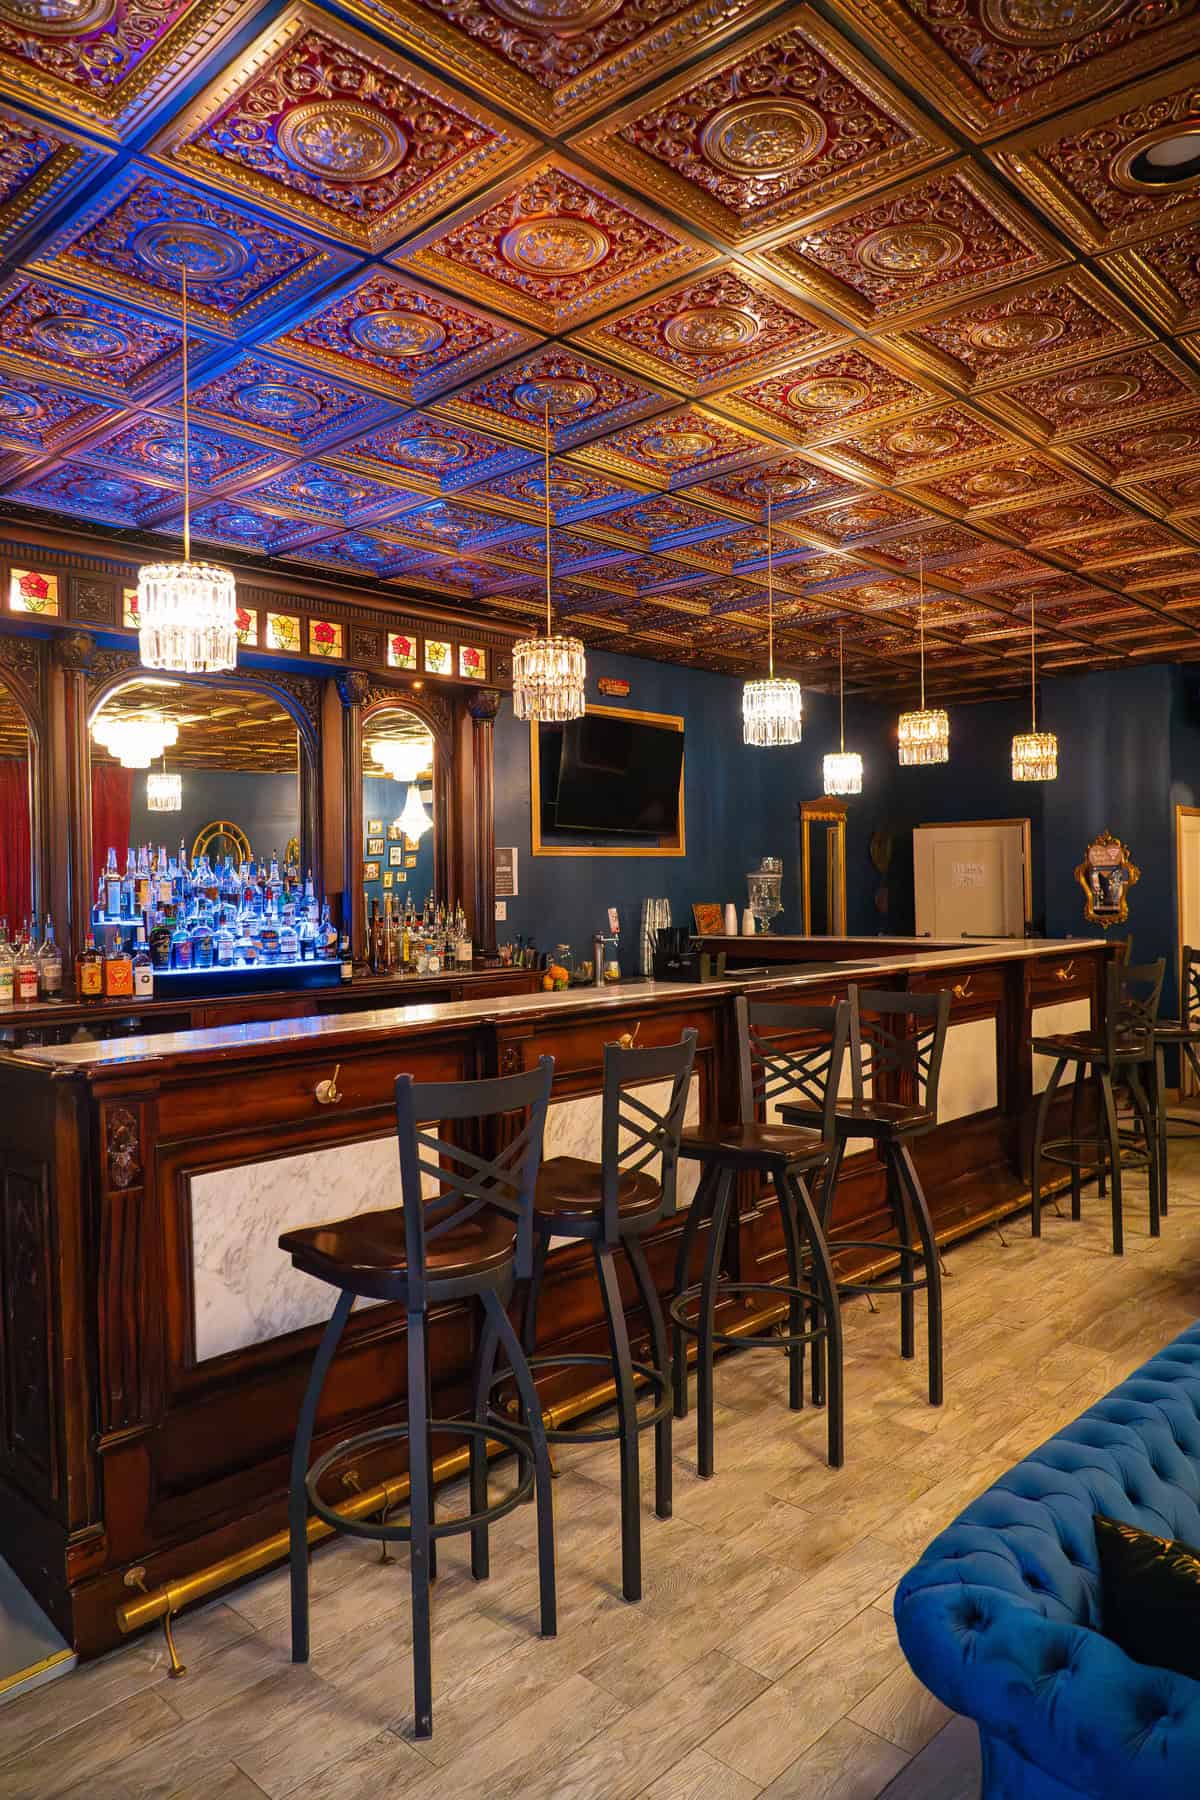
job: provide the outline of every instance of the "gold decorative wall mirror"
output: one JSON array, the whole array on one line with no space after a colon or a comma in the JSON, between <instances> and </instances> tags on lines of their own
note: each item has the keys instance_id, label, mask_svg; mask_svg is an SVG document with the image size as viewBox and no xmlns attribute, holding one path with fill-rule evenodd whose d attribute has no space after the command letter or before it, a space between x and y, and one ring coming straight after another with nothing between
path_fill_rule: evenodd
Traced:
<instances>
[{"instance_id":1,"label":"gold decorative wall mirror","mask_svg":"<svg viewBox=\"0 0 1200 1800\"><path fill-rule=\"evenodd\" d=\"M417 712L402 705L373 710L364 722L362 748L362 795L360 829L361 881L368 918L375 902L381 911L404 907L410 898L419 912L429 896L445 901L439 878L440 805L435 778L435 739L429 723Z\"/></svg>"},{"instance_id":2,"label":"gold decorative wall mirror","mask_svg":"<svg viewBox=\"0 0 1200 1800\"><path fill-rule=\"evenodd\" d=\"M1075 876L1085 894L1084 916L1088 922L1098 924L1103 929L1124 923L1128 917L1128 891L1140 878L1140 870L1132 861L1126 847L1106 830L1093 839L1087 847L1083 862L1075 868Z\"/></svg>"},{"instance_id":3,"label":"gold decorative wall mirror","mask_svg":"<svg viewBox=\"0 0 1200 1800\"><path fill-rule=\"evenodd\" d=\"M845 849L846 803L835 799L823 799L801 802L799 810L801 868L802 930L807 935L845 936L846 931L846 872Z\"/></svg>"}]
</instances>

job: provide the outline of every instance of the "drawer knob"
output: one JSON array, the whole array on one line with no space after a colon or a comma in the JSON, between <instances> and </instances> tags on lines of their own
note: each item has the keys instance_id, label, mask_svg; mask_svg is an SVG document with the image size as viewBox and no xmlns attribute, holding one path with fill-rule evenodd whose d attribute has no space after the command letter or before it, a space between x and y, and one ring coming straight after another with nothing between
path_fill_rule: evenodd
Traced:
<instances>
[{"instance_id":1,"label":"drawer knob","mask_svg":"<svg viewBox=\"0 0 1200 1800\"><path fill-rule=\"evenodd\" d=\"M952 992L955 999L964 1000L971 996L972 977L968 976L964 981L953 985Z\"/></svg>"},{"instance_id":2,"label":"drawer knob","mask_svg":"<svg viewBox=\"0 0 1200 1800\"><path fill-rule=\"evenodd\" d=\"M336 1065L331 1078L317 1083L314 1092L317 1102L323 1105L333 1105L340 1101L342 1095L337 1085L337 1080L340 1069L340 1064Z\"/></svg>"},{"instance_id":3,"label":"drawer knob","mask_svg":"<svg viewBox=\"0 0 1200 1800\"><path fill-rule=\"evenodd\" d=\"M625 1050L633 1049L640 1030L640 1020L634 1027L632 1033L628 1032L622 1033L617 1040L618 1046Z\"/></svg>"},{"instance_id":4,"label":"drawer knob","mask_svg":"<svg viewBox=\"0 0 1200 1800\"><path fill-rule=\"evenodd\" d=\"M1055 972L1056 979L1060 982L1066 982L1071 980L1074 974L1075 967L1074 958L1066 964L1059 967Z\"/></svg>"}]
</instances>

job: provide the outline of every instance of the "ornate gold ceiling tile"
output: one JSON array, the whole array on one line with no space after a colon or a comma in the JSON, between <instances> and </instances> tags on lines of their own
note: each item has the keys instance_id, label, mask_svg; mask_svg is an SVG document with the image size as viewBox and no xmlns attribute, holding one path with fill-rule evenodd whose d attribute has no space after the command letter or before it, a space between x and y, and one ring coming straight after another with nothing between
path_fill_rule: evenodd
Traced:
<instances>
[{"instance_id":1,"label":"ornate gold ceiling tile","mask_svg":"<svg viewBox=\"0 0 1200 1800\"><path fill-rule=\"evenodd\" d=\"M848 345L788 367L787 371L756 379L722 394L716 403L721 411L769 430L783 429L799 443L818 443L843 431L846 424L869 424L898 416L928 403L937 396L929 385L916 383L880 353L854 345Z\"/></svg>"},{"instance_id":2,"label":"ornate gold ceiling tile","mask_svg":"<svg viewBox=\"0 0 1200 1800\"><path fill-rule=\"evenodd\" d=\"M110 153L60 128L33 119L14 109L0 104L0 247L7 248L14 238L47 215L97 170Z\"/></svg>"},{"instance_id":3,"label":"ornate gold ceiling tile","mask_svg":"<svg viewBox=\"0 0 1200 1800\"><path fill-rule=\"evenodd\" d=\"M928 313L933 307L1037 274L1067 260L1051 239L966 162L919 177L865 204L860 204L806 227L801 233L756 254L764 265L798 283L804 291L861 327L892 327Z\"/></svg>"},{"instance_id":4,"label":"ornate gold ceiling tile","mask_svg":"<svg viewBox=\"0 0 1200 1800\"><path fill-rule=\"evenodd\" d=\"M339 448L335 460L343 466L428 494L451 494L475 483L530 464L533 455L468 427L439 419L428 413L414 413Z\"/></svg>"},{"instance_id":5,"label":"ornate gold ceiling tile","mask_svg":"<svg viewBox=\"0 0 1200 1800\"><path fill-rule=\"evenodd\" d=\"M1093 253L1118 248L1131 240L1181 225L1200 215L1200 172L1164 182L1153 164L1157 145L1192 137L1200 155L1200 79L1194 65L1146 80L998 145L991 154L1012 180L1086 251Z\"/></svg>"},{"instance_id":6,"label":"ornate gold ceiling tile","mask_svg":"<svg viewBox=\"0 0 1200 1800\"><path fill-rule=\"evenodd\" d=\"M1079 543L1081 566L1102 573L1105 579L1122 581L1131 571L1135 572L1146 559L1155 560L1179 551L1178 540L1159 525L1143 521L1132 520L1119 526L1095 533Z\"/></svg>"},{"instance_id":7,"label":"ornate gold ceiling tile","mask_svg":"<svg viewBox=\"0 0 1200 1800\"><path fill-rule=\"evenodd\" d=\"M951 154L952 142L807 6L799 8L601 121L574 137L572 145L635 187L736 248L765 240L854 196L862 196Z\"/></svg>"},{"instance_id":8,"label":"ornate gold ceiling tile","mask_svg":"<svg viewBox=\"0 0 1200 1800\"><path fill-rule=\"evenodd\" d=\"M678 283L664 293L573 334L576 342L692 396L703 395L753 373L766 371L804 352L824 349L845 336L844 332L802 306L761 277L729 265L698 278Z\"/></svg>"},{"instance_id":9,"label":"ornate gold ceiling tile","mask_svg":"<svg viewBox=\"0 0 1200 1800\"><path fill-rule=\"evenodd\" d=\"M770 0L347 0L350 9L383 31L550 135L558 135L633 88L700 50L716 48L731 32L763 12Z\"/></svg>"},{"instance_id":10,"label":"ornate gold ceiling tile","mask_svg":"<svg viewBox=\"0 0 1200 1800\"><path fill-rule=\"evenodd\" d=\"M182 333L174 322L154 321L121 307L104 305L97 299L48 282L12 277L0 287L0 360L23 373L69 381L94 396L123 400L143 398L175 377L181 359ZM211 355L211 345L203 339L188 340L192 366Z\"/></svg>"},{"instance_id":11,"label":"ornate gold ceiling tile","mask_svg":"<svg viewBox=\"0 0 1200 1800\"><path fill-rule=\"evenodd\" d=\"M1031 377L988 391L985 405L1022 429L1058 440L1081 436L1108 425L1170 411L1200 396L1200 375L1160 345L1146 345L1094 361L1072 365L1051 375Z\"/></svg>"},{"instance_id":12,"label":"ornate gold ceiling tile","mask_svg":"<svg viewBox=\"0 0 1200 1800\"><path fill-rule=\"evenodd\" d=\"M728 524L728 518L676 496L661 493L639 498L630 504L606 512L591 522L614 542L623 542L638 549L651 550L670 547L679 542L719 534Z\"/></svg>"},{"instance_id":13,"label":"ornate gold ceiling tile","mask_svg":"<svg viewBox=\"0 0 1200 1800\"><path fill-rule=\"evenodd\" d=\"M927 517L925 510L907 497L876 491L860 491L854 498L806 515L805 523L828 540L843 545L870 545Z\"/></svg>"},{"instance_id":14,"label":"ornate gold ceiling tile","mask_svg":"<svg viewBox=\"0 0 1200 1800\"><path fill-rule=\"evenodd\" d=\"M450 289L499 308L546 333L559 332L661 285L664 281L715 260L715 253L656 213L555 154L456 213L403 250L405 265Z\"/></svg>"},{"instance_id":15,"label":"ornate gold ceiling tile","mask_svg":"<svg viewBox=\"0 0 1200 1800\"><path fill-rule=\"evenodd\" d=\"M1144 479L1129 484L1125 490L1129 498L1159 514L1173 518L1177 515L1187 518L1200 512L1200 470Z\"/></svg>"},{"instance_id":16,"label":"ornate gold ceiling tile","mask_svg":"<svg viewBox=\"0 0 1200 1800\"><path fill-rule=\"evenodd\" d=\"M553 457L550 475L551 512L555 524L600 516L600 523L607 525L608 513L604 510L639 498L628 484L616 484L590 470L563 459ZM541 459L527 466L487 480L467 490L467 497L472 500L495 505L496 509L535 522L544 518L546 483Z\"/></svg>"},{"instance_id":17,"label":"ornate gold ceiling tile","mask_svg":"<svg viewBox=\"0 0 1200 1800\"><path fill-rule=\"evenodd\" d=\"M147 116L151 106L178 86L205 56L219 48L253 9L248 0L4 0L0 7L0 93L40 106L57 120L85 127L111 139L127 134Z\"/></svg>"},{"instance_id":18,"label":"ornate gold ceiling tile","mask_svg":"<svg viewBox=\"0 0 1200 1800\"><path fill-rule=\"evenodd\" d=\"M742 518L760 518L764 516L768 490L776 517L794 516L860 491L857 484L800 456L776 455L751 467L704 481L689 489L689 498L724 510Z\"/></svg>"},{"instance_id":19,"label":"ornate gold ceiling tile","mask_svg":"<svg viewBox=\"0 0 1200 1800\"><path fill-rule=\"evenodd\" d=\"M308 364L404 403L423 404L448 388L537 343L534 333L463 302L454 302L397 271L371 267L332 297L322 297L309 313L270 342L271 348L301 363Z\"/></svg>"},{"instance_id":20,"label":"ornate gold ceiling tile","mask_svg":"<svg viewBox=\"0 0 1200 1800\"><path fill-rule=\"evenodd\" d=\"M1181 334L1200 327L1200 221L1163 231L1162 235L1098 259L1101 266L1144 307L1171 334Z\"/></svg>"},{"instance_id":21,"label":"ornate gold ceiling tile","mask_svg":"<svg viewBox=\"0 0 1200 1800\"><path fill-rule=\"evenodd\" d=\"M967 591L1003 589L1015 580L1038 580L1045 576L1045 567L1035 558L1021 551L996 544L979 542L975 550L960 559L953 559L939 566L939 579L947 579Z\"/></svg>"},{"instance_id":22,"label":"ornate gold ceiling tile","mask_svg":"<svg viewBox=\"0 0 1200 1800\"><path fill-rule=\"evenodd\" d=\"M1072 556L1071 540L1079 540L1083 548L1104 528L1130 520L1135 516L1126 508L1119 505L1106 494L1093 489L1081 489L1068 495L1050 499L1039 495L1035 501L994 512L989 516L989 524L1029 545L1054 547L1055 553Z\"/></svg>"},{"instance_id":23,"label":"ornate gold ceiling tile","mask_svg":"<svg viewBox=\"0 0 1200 1800\"><path fill-rule=\"evenodd\" d=\"M188 270L190 314L195 323L232 338L295 302L297 293L318 289L352 265L352 258L290 228L134 164L103 189L92 202L43 243L25 265L32 271L72 282L95 293L177 317L181 314L181 270Z\"/></svg>"},{"instance_id":24,"label":"ornate gold ceiling tile","mask_svg":"<svg viewBox=\"0 0 1200 1800\"><path fill-rule=\"evenodd\" d=\"M377 252L504 172L533 147L533 140L475 101L303 2L290 7L154 140L150 153L169 165L316 227L363 251Z\"/></svg>"},{"instance_id":25,"label":"ornate gold ceiling tile","mask_svg":"<svg viewBox=\"0 0 1200 1800\"><path fill-rule=\"evenodd\" d=\"M564 345L546 345L437 403L431 410L534 446L543 442L547 409L553 447L561 451L600 433L659 412L677 403L677 397Z\"/></svg>"},{"instance_id":26,"label":"ornate gold ceiling tile","mask_svg":"<svg viewBox=\"0 0 1200 1800\"><path fill-rule=\"evenodd\" d=\"M772 448L759 435L725 421L695 404L626 428L577 451L577 459L622 477L641 481L654 488L669 488L704 482L766 457Z\"/></svg>"},{"instance_id":27,"label":"ornate gold ceiling tile","mask_svg":"<svg viewBox=\"0 0 1200 1800\"><path fill-rule=\"evenodd\" d=\"M932 372L965 389L987 388L1049 371L1105 351L1115 351L1149 336L1137 319L1092 276L1077 268L1066 272L1015 286L984 299L943 311L909 330L894 346L899 354L906 350Z\"/></svg>"},{"instance_id":28,"label":"ornate gold ceiling tile","mask_svg":"<svg viewBox=\"0 0 1200 1800\"><path fill-rule=\"evenodd\" d=\"M1044 118L1121 81L1184 55L1195 48L1197 0L1164 0L1151 7L1133 6L1125 0L834 0L853 26L866 35L885 58L901 66L939 111L945 111L976 139L989 139L1022 124Z\"/></svg>"},{"instance_id":29,"label":"ornate gold ceiling tile","mask_svg":"<svg viewBox=\"0 0 1200 1800\"><path fill-rule=\"evenodd\" d=\"M1083 439L1070 449L1081 449L1111 479L1121 483L1169 473L1188 468L1200 459L1200 405L1162 417Z\"/></svg>"},{"instance_id":30,"label":"ornate gold ceiling tile","mask_svg":"<svg viewBox=\"0 0 1200 1800\"><path fill-rule=\"evenodd\" d=\"M960 470L923 484L923 491L940 503L970 513L991 514L1020 500L1032 498L1046 499L1080 486L1078 474L1036 454L1018 452L990 460L982 468Z\"/></svg>"},{"instance_id":31,"label":"ornate gold ceiling tile","mask_svg":"<svg viewBox=\"0 0 1200 1800\"><path fill-rule=\"evenodd\" d=\"M837 458L838 463L903 484L918 482L966 463L991 458L1009 450L1009 442L1000 431L960 405L943 405L830 441L822 447L821 457Z\"/></svg>"}]
</instances>

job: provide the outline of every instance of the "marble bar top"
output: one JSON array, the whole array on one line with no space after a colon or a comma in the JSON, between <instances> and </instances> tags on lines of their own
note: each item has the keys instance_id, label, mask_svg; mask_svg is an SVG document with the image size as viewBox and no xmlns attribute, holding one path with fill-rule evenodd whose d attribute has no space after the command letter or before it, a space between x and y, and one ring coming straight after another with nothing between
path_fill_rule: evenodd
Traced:
<instances>
[{"instance_id":1,"label":"marble bar top","mask_svg":"<svg viewBox=\"0 0 1200 1800\"><path fill-rule=\"evenodd\" d=\"M1104 941L1096 938L974 941L931 950L929 939L913 938L908 953L810 965L776 966L738 970L722 980L699 984L636 980L602 988L575 988L564 991L383 1008L344 1015L302 1017L131 1037L109 1041L26 1048L5 1054L5 1062L87 1077L130 1064L188 1059L235 1060L281 1051L324 1051L377 1036L399 1038L490 1023L545 1017L562 1011L585 1013L649 1008L744 991L758 984L792 988L826 986L831 980L860 982L918 969L922 972L1105 950Z\"/></svg>"}]
</instances>

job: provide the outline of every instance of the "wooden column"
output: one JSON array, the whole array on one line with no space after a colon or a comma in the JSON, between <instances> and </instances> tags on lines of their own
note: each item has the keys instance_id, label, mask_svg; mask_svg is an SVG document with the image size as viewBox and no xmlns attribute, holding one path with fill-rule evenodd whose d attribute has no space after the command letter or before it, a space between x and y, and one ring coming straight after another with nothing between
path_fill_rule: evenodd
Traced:
<instances>
[{"instance_id":1,"label":"wooden column","mask_svg":"<svg viewBox=\"0 0 1200 1800\"><path fill-rule=\"evenodd\" d=\"M337 678L337 690L342 708L340 743L342 832L341 836L342 930L349 931L354 959L361 960L365 957L365 911L361 872L363 850L362 831L362 776L361 709L369 694L371 678L363 671L347 670Z\"/></svg>"},{"instance_id":2,"label":"wooden column","mask_svg":"<svg viewBox=\"0 0 1200 1800\"><path fill-rule=\"evenodd\" d=\"M66 969L69 973L87 930L93 899L91 872L91 841L92 835L87 678L97 644L89 632L75 631L56 637L49 688L49 761L52 802L62 822L61 854L53 857L49 875L49 887Z\"/></svg>"},{"instance_id":3,"label":"wooden column","mask_svg":"<svg viewBox=\"0 0 1200 1800\"><path fill-rule=\"evenodd\" d=\"M500 690L484 689L469 695L468 708L472 721L472 745L475 859L474 876L474 937L478 954L488 957L496 955L494 852L495 825L494 792L494 724L503 698Z\"/></svg>"}]
</instances>

